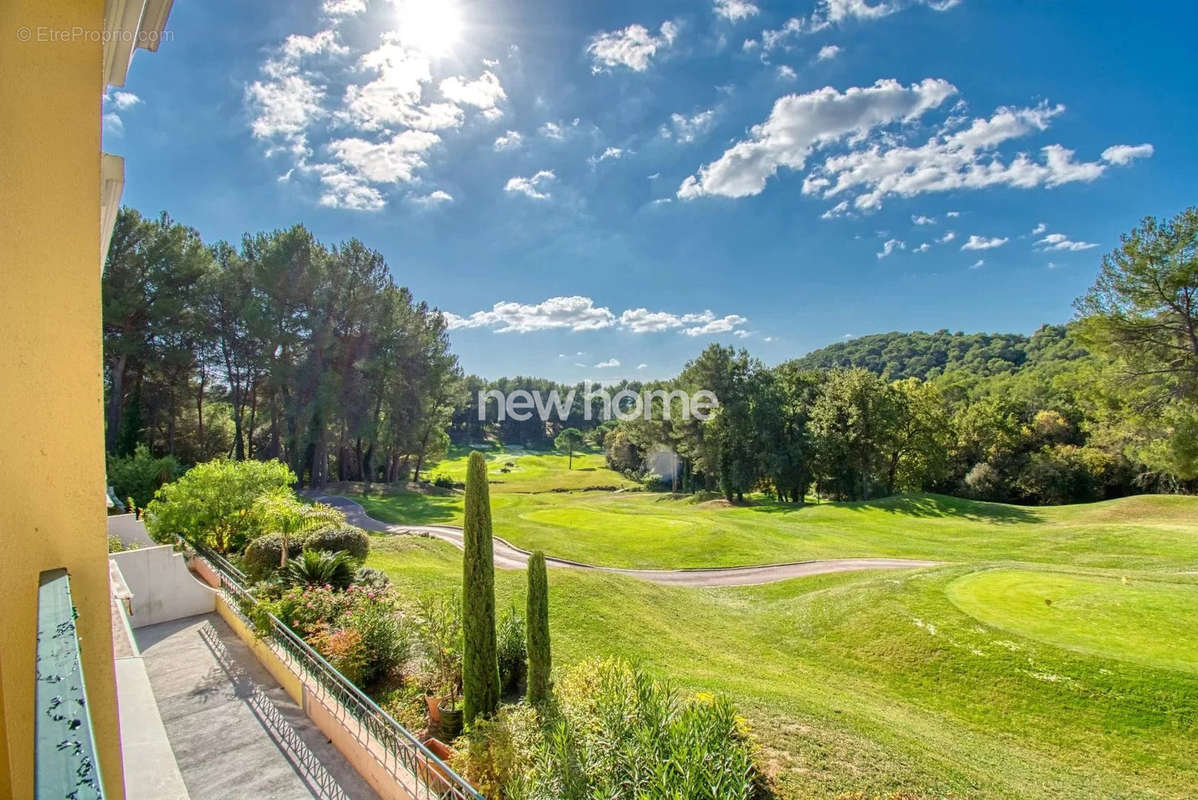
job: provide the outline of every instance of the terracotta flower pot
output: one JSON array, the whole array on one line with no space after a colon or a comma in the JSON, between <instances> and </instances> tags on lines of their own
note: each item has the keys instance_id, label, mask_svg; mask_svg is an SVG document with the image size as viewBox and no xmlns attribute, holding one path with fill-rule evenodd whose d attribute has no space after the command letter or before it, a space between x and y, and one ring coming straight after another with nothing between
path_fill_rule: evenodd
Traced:
<instances>
[{"instance_id":1,"label":"terracotta flower pot","mask_svg":"<svg viewBox=\"0 0 1198 800\"><path fill-rule=\"evenodd\" d=\"M427 706L430 725L439 727L441 723L441 714L440 707L446 698L430 695L426 695L425 698Z\"/></svg>"}]
</instances>

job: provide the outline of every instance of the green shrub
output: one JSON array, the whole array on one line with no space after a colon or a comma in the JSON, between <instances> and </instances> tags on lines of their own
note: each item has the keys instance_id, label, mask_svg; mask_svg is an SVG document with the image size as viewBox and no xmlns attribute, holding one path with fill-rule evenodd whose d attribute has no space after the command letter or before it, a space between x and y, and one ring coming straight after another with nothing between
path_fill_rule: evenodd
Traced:
<instances>
[{"instance_id":1,"label":"green shrub","mask_svg":"<svg viewBox=\"0 0 1198 800\"><path fill-rule=\"evenodd\" d=\"M392 582L386 571L370 567L361 567L356 572L353 579L353 584L364 588L378 590L385 590L392 586Z\"/></svg>"},{"instance_id":2,"label":"green shrub","mask_svg":"<svg viewBox=\"0 0 1198 800\"><path fill-rule=\"evenodd\" d=\"M106 462L107 480L117 497L124 497L130 506L127 510L133 512L133 506L144 507L152 500L157 490L165 484L178 478L183 473L183 468L173 456L153 457L145 443L139 443L132 455L122 457L108 456Z\"/></svg>"},{"instance_id":3,"label":"green shrub","mask_svg":"<svg viewBox=\"0 0 1198 800\"><path fill-rule=\"evenodd\" d=\"M382 694L378 699L379 706L394 719L410 731L419 731L427 726L427 706L423 687L414 678L409 678L398 688L391 689Z\"/></svg>"},{"instance_id":4,"label":"green shrub","mask_svg":"<svg viewBox=\"0 0 1198 800\"><path fill-rule=\"evenodd\" d=\"M221 553L240 551L252 540L263 533L261 517L255 511L255 501L263 494L288 489L296 480L294 473L280 461L267 462L215 460L195 466L176 481L162 486L146 508L144 516L148 532L154 540L164 544L173 542L176 534L193 543L206 545Z\"/></svg>"},{"instance_id":5,"label":"green shrub","mask_svg":"<svg viewBox=\"0 0 1198 800\"><path fill-rule=\"evenodd\" d=\"M509 798L555 797L570 800L595 797L636 799L665 796L674 800L746 800L768 796L764 780L756 766L754 750L733 705L727 699L703 693L686 698L668 684L657 681L642 670L617 660L584 662L565 674L555 688L557 703L527 782L509 789Z\"/></svg>"},{"instance_id":6,"label":"green shrub","mask_svg":"<svg viewBox=\"0 0 1198 800\"><path fill-rule=\"evenodd\" d=\"M246 574L255 579L265 579L273 575L280 569L280 565L283 541L281 535L272 533L254 539L246 548L241 560L241 565ZM303 539L297 540L293 538L288 541L289 552L300 552L303 545Z\"/></svg>"},{"instance_id":7,"label":"green shrub","mask_svg":"<svg viewBox=\"0 0 1198 800\"><path fill-rule=\"evenodd\" d=\"M501 691L506 694L515 690L524 676L527 654L526 649L524 621L513 606L497 621L497 656L501 686Z\"/></svg>"},{"instance_id":8,"label":"green shrub","mask_svg":"<svg viewBox=\"0 0 1198 800\"><path fill-rule=\"evenodd\" d=\"M346 589L352 581L354 574L354 561L348 553L342 552L330 553L308 550L288 562L285 572L285 580L292 585L309 586L329 586L339 589Z\"/></svg>"},{"instance_id":9,"label":"green shrub","mask_svg":"<svg viewBox=\"0 0 1198 800\"><path fill-rule=\"evenodd\" d=\"M324 552L330 552L344 551L360 562L365 560L369 552L370 544L368 535L361 528L345 525L319 529L312 533L304 540L303 549Z\"/></svg>"},{"instance_id":10,"label":"green shrub","mask_svg":"<svg viewBox=\"0 0 1198 800\"><path fill-rule=\"evenodd\" d=\"M359 593L362 602L355 602L355 607L340 624L357 632L360 636L366 652L366 659L361 672L362 685L367 685L398 672L407 662L412 654L413 644L412 632L405 624L389 595L366 590Z\"/></svg>"},{"instance_id":11,"label":"green shrub","mask_svg":"<svg viewBox=\"0 0 1198 800\"><path fill-rule=\"evenodd\" d=\"M457 484L451 477L442 473L440 473L433 476L432 481L431 481L433 485L441 488L450 489L456 488Z\"/></svg>"},{"instance_id":12,"label":"green shrub","mask_svg":"<svg viewBox=\"0 0 1198 800\"><path fill-rule=\"evenodd\" d=\"M538 755L544 746L538 713L528 705L503 706L493 719L479 719L455 743L456 754L450 766L469 781L484 797L498 799L521 796L526 777L534 772Z\"/></svg>"},{"instance_id":13,"label":"green shrub","mask_svg":"<svg viewBox=\"0 0 1198 800\"><path fill-rule=\"evenodd\" d=\"M126 544L117 536L111 534L108 538L108 553L117 553L139 549L141 545L136 542Z\"/></svg>"}]
</instances>

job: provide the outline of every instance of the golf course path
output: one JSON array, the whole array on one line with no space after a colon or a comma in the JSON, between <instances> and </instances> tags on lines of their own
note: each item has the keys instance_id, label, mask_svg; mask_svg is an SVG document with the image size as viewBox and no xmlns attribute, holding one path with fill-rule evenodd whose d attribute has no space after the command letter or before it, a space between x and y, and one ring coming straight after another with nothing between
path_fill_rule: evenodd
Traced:
<instances>
[{"instance_id":1,"label":"golf course path","mask_svg":"<svg viewBox=\"0 0 1198 800\"><path fill-rule=\"evenodd\" d=\"M937 566L942 562L888 558L854 558L807 561L744 567L661 570L626 569L597 566L546 556L546 566L605 572L629 576L659 584L692 587L711 587L757 585L795 578L828 573L880 569L904 569ZM386 523L369 516L361 505L345 497L329 495L314 497L317 501L337 507L344 512L349 523L370 531L397 534L425 534L462 548L463 535L460 527L441 525L403 525ZM494 564L502 569L522 569L526 566L529 553L512 545L499 537L494 537Z\"/></svg>"}]
</instances>

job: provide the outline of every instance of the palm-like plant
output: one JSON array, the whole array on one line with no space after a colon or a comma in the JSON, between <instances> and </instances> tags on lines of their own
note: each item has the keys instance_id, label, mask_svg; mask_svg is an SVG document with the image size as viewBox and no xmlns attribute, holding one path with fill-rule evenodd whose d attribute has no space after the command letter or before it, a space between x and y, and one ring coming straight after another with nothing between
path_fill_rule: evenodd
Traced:
<instances>
[{"instance_id":1,"label":"palm-like plant","mask_svg":"<svg viewBox=\"0 0 1198 800\"><path fill-rule=\"evenodd\" d=\"M356 564L351 555L343 550L333 553L315 551L305 551L286 564L284 574L286 582L291 585L312 586L328 585L340 589L346 589L353 580Z\"/></svg>"},{"instance_id":2,"label":"palm-like plant","mask_svg":"<svg viewBox=\"0 0 1198 800\"><path fill-rule=\"evenodd\" d=\"M290 490L286 489L263 494L255 502L255 510L261 517L270 531L278 534L281 538L280 569L286 568L289 560L289 545L291 541L315 529L329 525L343 525L345 521L344 514L333 507L319 503L308 505L300 502Z\"/></svg>"}]
</instances>

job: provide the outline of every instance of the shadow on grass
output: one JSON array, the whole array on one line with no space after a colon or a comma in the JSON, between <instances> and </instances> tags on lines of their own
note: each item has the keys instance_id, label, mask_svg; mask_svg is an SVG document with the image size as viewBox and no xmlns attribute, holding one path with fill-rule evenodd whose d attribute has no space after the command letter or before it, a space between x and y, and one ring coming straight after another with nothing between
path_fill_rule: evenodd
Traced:
<instances>
[{"instance_id":1,"label":"shadow on grass","mask_svg":"<svg viewBox=\"0 0 1198 800\"><path fill-rule=\"evenodd\" d=\"M461 502L460 498L455 495L446 496L413 492L394 492L383 494L360 495L353 498L363 506L370 516L388 523L410 525L452 523L457 517Z\"/></svg>"},{"instance_id":2,"label":"shadow on grass","mask_svg":"<svg viewBox=\"0 0 1198 800\"><path fill-rule=\"evenodd\" d=\"M830 506L851 511L879 511L904 516L919 518L948 518L1001 524L1030 523L1043 521L1041 515L1033 509L1018 506L970 500L943 495L927 494L900 495L863 501L847 502L825 502L819 504L791 505L769 501L753 504L752 510L763 513L796 513L814 508Z\"/></svg>"}]
</instances>

